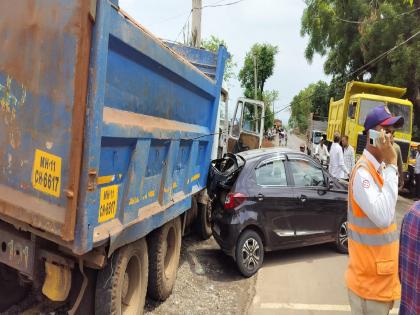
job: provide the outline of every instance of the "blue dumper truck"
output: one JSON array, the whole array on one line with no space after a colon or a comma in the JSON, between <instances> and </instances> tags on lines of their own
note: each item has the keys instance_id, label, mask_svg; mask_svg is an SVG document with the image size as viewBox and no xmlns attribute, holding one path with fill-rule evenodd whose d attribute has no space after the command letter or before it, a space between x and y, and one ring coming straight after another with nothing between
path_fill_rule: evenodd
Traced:
<instances>
[{"instance_id":1,"label":"blue dumper truck","mask_svg":"<svg viewBox=\"0 0 420 315\"><path fill-rule=\"evenodd\" d=\"M93 307L82 314L142 314L146 293L156 300L164 300L172 293L180 256L181 237L206 203L205 187L212 150L227 51L222 45L216 53L163 42L155 37L120 9L117 0L0 1L0 189L0 312L10 308L19 309L31 298L39 302L68 306L69 314L80 313L90 287L95 301Z\"/></svg>"}]
</instances>

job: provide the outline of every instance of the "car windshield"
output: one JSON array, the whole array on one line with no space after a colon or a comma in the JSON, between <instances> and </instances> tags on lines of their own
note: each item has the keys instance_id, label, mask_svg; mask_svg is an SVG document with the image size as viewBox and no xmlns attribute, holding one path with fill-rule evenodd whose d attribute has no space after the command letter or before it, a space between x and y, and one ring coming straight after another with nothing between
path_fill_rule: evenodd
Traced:
<instances>
[{"instance_id":1,"label":"car windshield","mask_svg":"<svg viewBox=\"0 0 420 315\"><path fill-rule=\"evenodd\" d=\"M404 125L400 128L396 129L404 133L410 133L411 111L409 106L400 104L392 103L387 103L383 101L370 100L366 99L362 99L360 103L360 107L359 122L360 125L364 125L365 120L368 113L374 107L383 105L387 105L391 113L395 116L402 116L404 119Z\"/></svg>"}]
</instances>

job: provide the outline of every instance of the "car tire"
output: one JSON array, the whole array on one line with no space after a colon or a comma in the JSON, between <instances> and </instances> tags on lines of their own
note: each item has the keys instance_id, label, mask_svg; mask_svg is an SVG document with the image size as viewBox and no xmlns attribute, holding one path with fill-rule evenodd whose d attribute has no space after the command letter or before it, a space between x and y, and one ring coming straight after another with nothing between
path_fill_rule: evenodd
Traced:
<instances>
[{"instance_id":1,"label":"car tire","mask_svg":"<svg viewBox=\"0 0 420 315\"><path fill-rule=\"evenodd\" d=\"M108 314L106 315L143 314L148 280L148 257L147 244L144 238L125 246L116 251L108 262L105 268L99 271L96 287L95 298L95 314L99 315Z\"/></svg>"},{"instance_id":2,"label":"car tire","mask_svg":"<svg viewBox=\"0 0 420 315\"><path fill-rule=\"evenodd\" d=\"M340 222L339 226L336 233L336 241L335 243L337 251L341 253L346 254L348 253L348 235L347 220L343 218Z\"/></svg>"},{"instance_id":3,"label":"car tire","mask_svg":"<svg viewBox=\"0 0 420 315\"><path fill-rule=\"evenodd\" d=\"M199 235L201 239L205 240L209 239L212 235L211 222L211 206L210 204L206 204L198 203L198 214L196 228L197 228L197 232Z\"/></svg>"},{"instance_id":4,"label":"car tire","mask_svg":"<svg viewBox=\"0 0 420 315\"><path fill-rule=\"evenodd\" d=\"M148 295L155 300L160 301L164 301L171 295L176 279L180 256L181 244L181 221L179 217L177 217L160 228L152 232L148 238L149 244L149 274Z\"/></svg>"},{"instance_id":5,"label":"car tire","mask_svg":"<svg viewBox=\"0 0 420 315\"><path fill-rule=\"evenodd\" d=\"M256 232L252 230L245 230L240 236L237 242L235 253L235 259L239 270L243 276L248 277L252 276L259 270L262 265L264 257L264 247L260 235Z\"/></svg>"}]
</instances>

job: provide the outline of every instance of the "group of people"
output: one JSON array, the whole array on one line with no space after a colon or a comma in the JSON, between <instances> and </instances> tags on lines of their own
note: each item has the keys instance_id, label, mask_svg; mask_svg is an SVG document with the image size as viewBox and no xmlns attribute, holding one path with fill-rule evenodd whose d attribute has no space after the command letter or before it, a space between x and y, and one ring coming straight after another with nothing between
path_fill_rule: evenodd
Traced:
<instances>
[{"instance_id":1,"label":"group of people","mask_svg":"<svg viewBox=\"0 0 420 315\"><path fill-rule=\"evenodd\" d=\"M321 139L319 143L315 148L314 155L324 166L329 165L329 170L330 174L336 178L341 179L348 180L351 172L355 165L355 161L354 148L349 144L349 140L347 135L342 137L336 132L334 136L334 141L329 151L324 138ZM304 152L304 145L301 146L301 151Z\"/></svg>"}]
</instances>

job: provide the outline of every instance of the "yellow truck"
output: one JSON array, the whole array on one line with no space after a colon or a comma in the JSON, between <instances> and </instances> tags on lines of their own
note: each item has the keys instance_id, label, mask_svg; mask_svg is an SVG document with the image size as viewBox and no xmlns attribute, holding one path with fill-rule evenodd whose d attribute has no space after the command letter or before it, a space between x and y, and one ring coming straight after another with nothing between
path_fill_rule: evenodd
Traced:
<instances>
[{"instance_id":1,"label":"yellow truck","mask_svg":"<svg viewBox=\"0 0 420 315\"><path fill-rule=\"evenodd\" d=\"M396 143L400 146L402 155L404 172L407 172L411 138L412 136L412 127L413 105L408 99L402 99L407 89L383 85L353 81L347 83L345 93L343 99L336 101L332 98L330 101L329 110L327 132L327 140L333 142L334 132L339 132L341 136L348 135L350 144L355 149L356 159L361 155L366 145L366 135L363 135L365 118L371 108L381 105L386 105L393 115L403 116L405 121L404 126L396 130L394 137Z\"/></svg>"}]
</instances>

